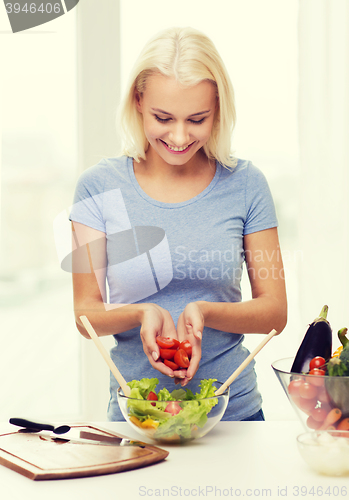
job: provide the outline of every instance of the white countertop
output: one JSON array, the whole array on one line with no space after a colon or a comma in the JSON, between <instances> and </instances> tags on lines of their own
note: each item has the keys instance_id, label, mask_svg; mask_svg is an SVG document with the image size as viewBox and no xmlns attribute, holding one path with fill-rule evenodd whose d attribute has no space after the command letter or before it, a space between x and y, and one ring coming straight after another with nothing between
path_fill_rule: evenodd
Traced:
<instances>
[{"instance_id":1,"label":"white countertop","mask_svg":"<svg viewBox=\"0 0 349 500\"><path fill-rule=\"evenodd\" d=\"M298 421L269 421L265 422L221 422L205 437L186 445L159 446L169 451L167 459L157 464L139 469L120 473L86 478L46 481L33 481L0 465L0 500L40 500L100 500L104 498L126 500L157 498L231 498L241 497L277 499L284 498L332 498L349 499L349 484L348 477L331 477L319 475L309 469L297 451L296 436L304 431ZM95 423L103 428L112 430L133 438L141 438L127 423L104 423ZM4 424L1 429L7 430L8 426ZM154 444L151 440L141 440Z\"/></svg>"}]
</instances>

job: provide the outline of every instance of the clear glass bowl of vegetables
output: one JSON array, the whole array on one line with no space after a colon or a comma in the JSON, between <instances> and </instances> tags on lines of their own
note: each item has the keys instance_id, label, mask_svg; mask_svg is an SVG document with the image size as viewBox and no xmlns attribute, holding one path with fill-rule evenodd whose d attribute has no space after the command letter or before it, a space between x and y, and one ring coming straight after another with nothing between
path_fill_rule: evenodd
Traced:
<instances>
[{"instance_id":1,"label":"clear glass bowl of vegetables","mask_svg":"<svg viewBox=\"0 0 349 500\"><path fill-rule=\"evenodd\" d=\"M127 398L119 387L117 394L119 406L126 421L140 434L148 438L161 442L182 443L203 437L222 419L229 400L229 388L222 394L215 397L215 392L222 384L214 379L200 380L193 379L184 387L175 384L173 379L161 376L157 378L146 378L139 380L134 380L128 383L131 389L131 394Z\"/></svg>"},{"instance_id":2,"label":"clear glass bowl of vegetables","mask_svg":"<svg viewBox=\"0 0 349 500\"><path fill-rule=\"evenodd\" d=\"M286 358L273 362L272 366L290 402L306 431L313 430L338 430L349 431L349 376L332 376L324 374L297 373L290 371L295 358Z\"/></svg>"},{"instance_id":3,"label":"clear glass bowl of vegetables","mask_svg":"<svg viewBox=\"0 0 349 500\"><path fill-rule=\"evenodd\" d=\"M332 330L327 318L328 306L324 305L319 316L310 324L295 357L282 359L272 363L274 371L298 416L303 424L306 431L312 430L321 431L349 431L349 340L346 335L348 330L344 327L338 331L338 338L341 346L332 353Z\"/></svg>"}]
</instances>

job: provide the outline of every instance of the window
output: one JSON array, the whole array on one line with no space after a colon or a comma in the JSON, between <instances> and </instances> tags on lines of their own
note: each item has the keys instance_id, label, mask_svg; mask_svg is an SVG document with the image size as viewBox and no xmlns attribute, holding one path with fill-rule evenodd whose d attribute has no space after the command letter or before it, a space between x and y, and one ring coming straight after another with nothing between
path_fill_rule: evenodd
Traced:
<instances>
[{"instance_id":1,"label":"window","mask_svg":"<svg viewBox=\"0 0 349 500\"><path fill-rule=\"evenodd\" d=\"M80 368L80 339L75 329L71 296L71 276L62 272L58 264L52 229L52 218L71 203L77 172L77 102L76 53L76 14L74 9L62 17L27 32L2 35L6 40L6 49L2 51L1 147L0 180L1 189L0 278L0 304L1 328L0 370L1 374L0 395L0 420L5 420L12 416L38 416L43 419L52 417L63 419L77 417L81 414Z\"/></svg>"}]
</instances>

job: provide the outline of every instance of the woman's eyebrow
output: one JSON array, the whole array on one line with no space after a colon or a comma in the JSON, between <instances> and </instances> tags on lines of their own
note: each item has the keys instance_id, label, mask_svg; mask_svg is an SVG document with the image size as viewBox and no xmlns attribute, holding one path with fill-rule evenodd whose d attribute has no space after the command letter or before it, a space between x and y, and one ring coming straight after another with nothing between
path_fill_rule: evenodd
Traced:
<instances>
[{"instance_id":1,"label":"woman's eyebrow","mask_svg":"<svg viewBox=\"0 0 349 500\"><path fill-rule=\"evenodd\" d=\"M152 110L153 111L161 113L167 115L172 116L171 114L161 109L157 108L151 108ZM207 110L203 111L189 115L190 117L202 115L207 113L211 111L212 110Z\"/></svg>"}]
</instances>

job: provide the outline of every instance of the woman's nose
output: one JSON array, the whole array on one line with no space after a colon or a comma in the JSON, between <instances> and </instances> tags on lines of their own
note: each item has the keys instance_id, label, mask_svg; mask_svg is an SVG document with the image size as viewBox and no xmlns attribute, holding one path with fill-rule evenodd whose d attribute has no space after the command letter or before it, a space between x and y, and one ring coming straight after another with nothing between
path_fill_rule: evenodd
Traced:
<instances>
[{"instance_id":1,"label":"woman's nose","mask_svg":"<svg viewBox=\"0 0 349 500\"><path fill-rule=\"evenodd\" d=\"M186 125L182 123L175 123L169 134L169 138L174 143L172 144L178 147L182 147L188 144L189 140L189 134Z\"/></svg>"}]
</instances>

